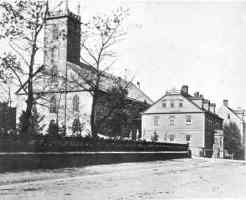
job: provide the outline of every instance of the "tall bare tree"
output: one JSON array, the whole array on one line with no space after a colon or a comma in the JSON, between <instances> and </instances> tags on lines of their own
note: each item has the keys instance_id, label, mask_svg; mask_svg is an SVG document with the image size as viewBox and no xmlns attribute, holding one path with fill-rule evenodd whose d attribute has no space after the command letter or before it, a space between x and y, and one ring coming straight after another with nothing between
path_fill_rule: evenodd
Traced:
<instances>
[{"instance_id":1,"label":"tall bare tree","mask_svg":"<svg viewBox=\"0 0 246 200\"><path fill-rule=\"evenodd\" d=\"M17 0L12 3L5 1L0 4L1 13L0 26L0 35L1 39L5 39L8 43L11 50L11 54L7 53L1 57L1 69L6 72L10 72L15 78L17 82L19 87L21 87L27 97L26 102L26 114L28 123L26 127L26 132L31 133L33 128L32 125L32 112L33 106L35 102L34 96L33 85L34 76L43 69L43 65L37 65L37 58L38 52L41 48L41 44L39 40L42 34L42 30L44 26L46 17L48 13L48 3L45 1L41 1ZM2 77L6 77L6 73L2 73Z\"/></svg>"},{"instance_id":2,"label":"tall bare tree","mask_svg":"<svg viewBox=\"0 0 246 200\"><path fill-rule=\"evenodd\" d=\"M87 74L82 68L82 73L78 72L77 80L73 78L72 81L77 83L80 86L85 88L92 96L92 102L90 120L92 136L97 136L98 128L96 120L96 106L100 97L102 89L104 82L110 79L114 81L113 76L108 73L111 66L115 63L116 59L116 53L114 50L115 46L123 39L126 34L123 28L123 24L124 20L128 14L128 10L121 8L119 8L110 15L102 16L95 16L87 23L82 23L81 44L81 61L91 68ZM82 64L81 68L85 67ZM82 83L80 81L82 77Z\"/></svg>"}]
</instances>

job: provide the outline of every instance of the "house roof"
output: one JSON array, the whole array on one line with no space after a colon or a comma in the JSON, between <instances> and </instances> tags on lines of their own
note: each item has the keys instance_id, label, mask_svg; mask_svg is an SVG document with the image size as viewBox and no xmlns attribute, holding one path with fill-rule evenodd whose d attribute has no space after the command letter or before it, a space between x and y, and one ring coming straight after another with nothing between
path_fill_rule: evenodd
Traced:
<instances>
[{"instance_id":1,"label":"house roof","mask_svg":"<svg viewBox=\"0 0 246 200\"><path fill-rule=\"evenodd\" d=\"M228 106L224 105L225 108L235 116L239 119L241 120L237 113L231 108Z\"/></svg>"},{"instance_id":2,"label":"house roof","mask_svg":"<svg viewBox=\"0 0 246 200\"><path fill-rule=\"evenodd\" d=\"M164 98L167 96L174 95L182 96L184 98L189 102L195 106L195 107L199 109L199 112L202 112L215 116L216 118L223 119L220 117L215 113L208 110L203 107L202 107L194 101L192 101L196 99L200 99L200 100L209 102L210 101L201 97L196 97L189 94L182 94L182 92L178 90L176 90L172 92L166 92L166 94L160 98L155 102L153 104L151 107L159 102ZM148 111L151 108L148 108L144 113Z\"/></svg>"}]
</instances>

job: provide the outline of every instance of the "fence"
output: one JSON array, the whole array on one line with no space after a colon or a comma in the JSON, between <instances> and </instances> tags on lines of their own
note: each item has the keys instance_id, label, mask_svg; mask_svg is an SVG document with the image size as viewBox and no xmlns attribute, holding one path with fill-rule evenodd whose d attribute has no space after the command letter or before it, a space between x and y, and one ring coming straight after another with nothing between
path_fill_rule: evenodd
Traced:
<instances>
[{"instance_id":1,"label":"fence","mask_svg":"<svg viewBox=\"0 0 246 200\"><path fill-rule=\"evenodd\" d=\"M93 138L89 137L85 138L77 137L57 137L41 136L26 140L24 140L17 136L13 137L0 137L0 152L58 152L81 151L188 151L188 144L163 143L153 142L125 140L117 140L109 139Z\"/></svg>"},{"instance_id":2,"label":"fence","mask_svg":"<svg viewBox=\"0 0 246 200\"><path fill-rule=\"evenodd\" d=\"M188 144L159 143L140 141L104 140L106 139L90 138L73 138L69 137L63 138L45 137L43 136L27 140L23 140L19 137L11 138L0 138L0 172L21 170L44 169L49 169L69 167L79 167L88 165L103 164L126 162L137 162L172 159L177 158L185 158L191 156L189 149Z\"/></svg>"}]
</instances>

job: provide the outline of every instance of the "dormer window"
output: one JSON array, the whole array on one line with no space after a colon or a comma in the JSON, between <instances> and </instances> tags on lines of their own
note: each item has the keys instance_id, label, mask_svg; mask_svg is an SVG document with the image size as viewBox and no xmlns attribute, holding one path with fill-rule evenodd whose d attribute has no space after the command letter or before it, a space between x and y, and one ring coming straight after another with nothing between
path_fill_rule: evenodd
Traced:
<instances>
[{"instance_id":1,"label":"dormer window","mask_svg":"<svg viewBox=\"0 0 246 200\"><path fill-rule=\"evenodd\" d=\"M173 108L174 108L174 102L172 100L170 103L170 107Z\"/></svg>"}]
</instances>

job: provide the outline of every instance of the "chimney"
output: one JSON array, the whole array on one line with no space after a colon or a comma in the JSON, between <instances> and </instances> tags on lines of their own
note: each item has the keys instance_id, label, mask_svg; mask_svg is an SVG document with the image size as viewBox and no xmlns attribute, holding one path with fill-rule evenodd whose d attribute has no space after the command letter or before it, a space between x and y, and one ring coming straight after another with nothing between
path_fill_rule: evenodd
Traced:
<instances>
[{"instance_id":1,"label":"chimney","mask_svg":"<svg viewBox=\"0 0 246 200\"><path fill-rule=\"evenodd\" d=\"M228 100L226 99L223 100L223 105L227 107L228 107Z\"/></svg>"},{"instance_id":2,"label":"chimney","mask_svg":"<svg viewBox=\"0 0 246 200\"><path fill-rule=\"evenodd\" d=\"M194 97L200 97L200 95L198 91L194 93Z\"/></svg>"},{"instance_id":3,"label":"chimney","mask_svg":"<svg viewBox=\"0 0 246 200\"><path fill-rule=\"evenodd\" d=\"M137 85L139 89L140 87L140 82L138 80Z\"/></svg>"},{"instance_id":4,"label":"chimney","mask_svg":"<svg viewBox=\"0 0 246 200\"><path fill-rule=\"evenodd\" d=\"M188 85L183 85L181 88L181 94L184 95L188 95Z\"/></svg>"},{"instance_id":5,"label":"chimney","mask_svg":"<svg viewBox=\"0 0 246 200\"><path fill-rule=\"evenodd\" d=\"M80 2L78 2L77 9L77 15L81 16L80 15L80 10L81 10L80 6Z\"/></svg>"},{"instance_id":6,"label":"chimney","mask_svg":"<svg viewBox=\"0 0 246 200\"><path fill-rule=\"evenodd\" d=\"M211 107L210 111L214 113L215 113L216 108L216 104L215 103L211 103L210 106Z\"/></svg>"}]
</instances>

